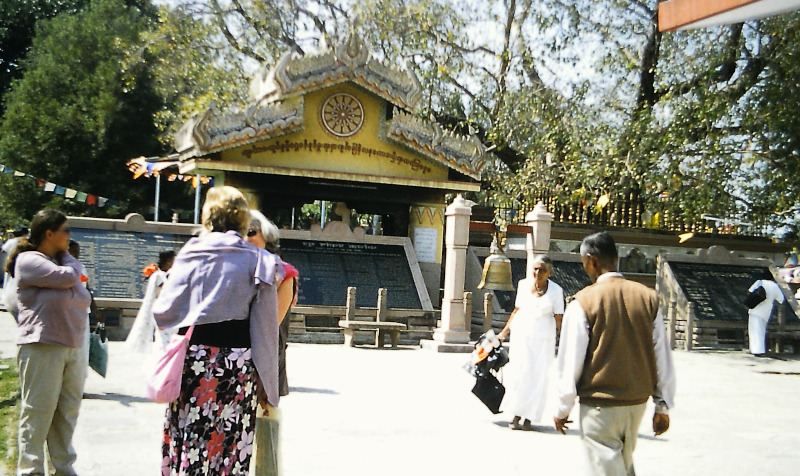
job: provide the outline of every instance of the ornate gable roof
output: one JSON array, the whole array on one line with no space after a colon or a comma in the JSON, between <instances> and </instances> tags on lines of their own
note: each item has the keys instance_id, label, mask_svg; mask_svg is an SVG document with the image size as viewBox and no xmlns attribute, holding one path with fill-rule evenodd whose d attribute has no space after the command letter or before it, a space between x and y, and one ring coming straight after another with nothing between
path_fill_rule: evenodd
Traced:
<instances>
[{"instance_id":1,"label":"ornate gable roof","mask_svg":"<svg viewBox=\"0 0 800 476\"><path fill-rule=\"evenodd\" d=\"M387 131L387 138L391 141L410 148L426 156L432 156L438 161L470 177L480 180L480 172L486 160L486 154L484 146L476 136L464 136L444 128L438 123L434 121L424 121L395 108L392 119Z\"/></svg>"},{"instance_id":2,"label":"ornate gable roof","mask_svg":"<svg viewBox=\"0 0 800 476\"><path fill-rule=\"evenodd\" d=\"M391 120L387 121L384 139L403 146L474 179L480 180L480 172L486 160L486 150L477 137L459 135L441 127L438 123L417 118L405 112L415 110L422 96L419 81L413 73L388 66L373 58L361 39L352 33L346 41L315 54L299 55L293 52L286 53L272 69L262 68L252 80L249 91L254 103L245 110L218 111L215 105L185 123L176 135L175 148L182 160L198 157L223 150L246 145L304 130L304 94L346 82L355 84L396 106Z\"/></svg>"},{"instance_id":3,"label":"ornate gable roof","mask_svg":"<svg viewBox=\"0 0 800 476\"><path fill-rule=\"evenodd\" d=\"M262 68L250 84L250 95L257 101L262 100L269 101L305 93L345 82L352 82L392 103L409 110L415 109L422 95L421 86L414 74L386 65L371 57L369 50L358 36L352 33L346 41L316 54L300 55L294 52L286 52L273 69Z\"/></svg>"}]
</instances>

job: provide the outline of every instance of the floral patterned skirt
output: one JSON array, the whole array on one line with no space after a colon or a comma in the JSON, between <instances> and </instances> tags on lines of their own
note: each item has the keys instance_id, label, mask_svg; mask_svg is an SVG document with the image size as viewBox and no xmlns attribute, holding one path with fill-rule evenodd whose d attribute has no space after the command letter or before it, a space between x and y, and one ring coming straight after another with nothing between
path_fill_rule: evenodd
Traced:
<instances>
[{"instance_id":1,"label":"floral patterned skirt","mask_svg":"<svg viewBox=\"0 0 800 476\"><path fill-rule=\"evenodd\" d=\"M255 372L250 348L224 348L201 345L190 345L184 364L181 394L167 409L162 450L162 476L197 476L248 475L253 446L256 412Z\"/></svg>"}]
</instances>

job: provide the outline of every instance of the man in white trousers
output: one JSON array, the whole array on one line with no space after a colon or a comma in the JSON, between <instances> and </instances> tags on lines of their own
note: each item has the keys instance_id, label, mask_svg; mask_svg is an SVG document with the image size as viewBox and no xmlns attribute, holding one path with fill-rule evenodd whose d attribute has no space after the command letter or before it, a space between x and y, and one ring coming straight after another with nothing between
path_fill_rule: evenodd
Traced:
<instances>
[{"instance_id":1,"label":"man in white trousers","mask_svg":"<svg viewBox=\"0 0 800 476\"><path fill-rule=\"evenodd\" d=\"M765 343L767 324L771 315L774 301L780 304L786 299L780 287L770 275L753 283L749 289L749 293L755 291L758 287L762 286L766 292L766 299L749 310L748 334L749 340L749 346L751 354L757 357L764 357L766 352Z\"/></svg>"}]
</instances>

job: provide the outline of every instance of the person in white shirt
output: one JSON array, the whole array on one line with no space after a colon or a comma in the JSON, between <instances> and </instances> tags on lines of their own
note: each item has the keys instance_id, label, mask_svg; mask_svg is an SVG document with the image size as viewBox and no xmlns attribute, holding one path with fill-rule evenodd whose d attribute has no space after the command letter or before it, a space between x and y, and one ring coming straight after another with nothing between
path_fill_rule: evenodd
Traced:
<instances>
[{"instance_id":1,"label":"person in white shirt","mask_svg":"<svg viewBox=\"0 0 800 476\"><path fill-rule=\"evenodd\" d=\"M175 329L159 329L154 318L152 308L167 278L168 273L174 262L176 254L173 250L159 252L158 265L149 265L143 271L147 279L147 287L140 307L131 329L125 341L125 350L141 353L146 353L165 349L176 331Z\"/></svg>"},{"instance_id":2,"label":"person in white shirt","mask_svg":"<svg viewBox=\"0 0 800 476\"><path fill-rule=\"evenodd\" d=\"M758 287L762 286L766 292L766 299L749 310L748 334L749 338L749 346L751 354L757 357L764 357L766 352L765 345L766 332L767 324L771 315L774 302L783 303L785 299L783 292L770 274L763 279L758 280L752 284L748 291L751 292L755 291Z\"/></svg>"},{"instance_id":3,"label":"person in white shirt","mask_svg":"<svg viewBox=\"0 0 800 476\"><path fill-rule=\"evenodd\" d=\"M554 419L556 430L565 433L576 395L580 400L580 429L593 475L631 476L635 474L632 456L647 400L651 397L656 405L652 429L657 436L669 429L669 409L674 407L675 375L670 349L667 344L665 326L655 291L643 285L625 279L617 270L617 252L614 240L606 231L585 236L580 248L582 265L594 284L577 293L566 309L563 319L557 361L559 402Z\"/></svg>"}]
</instances>

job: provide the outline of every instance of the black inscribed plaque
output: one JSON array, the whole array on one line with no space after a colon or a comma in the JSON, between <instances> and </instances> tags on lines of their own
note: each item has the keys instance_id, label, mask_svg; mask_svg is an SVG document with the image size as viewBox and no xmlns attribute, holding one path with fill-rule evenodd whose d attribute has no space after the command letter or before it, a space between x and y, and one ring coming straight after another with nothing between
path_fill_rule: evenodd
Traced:
<instances>
[{"instance_id":1,"label":"black inscribed plaque","mask_svg":"<svg viewBox=\"0 0 800 476\"><path fill-rule=\"evenodd\" d=\"M549 279L562 287L565 299L568 299L582 289L592 283L582 266L581 262L576 262L558 261L554 260L553 272ZM527 259L519 258L510 258L512 270L512 279L514 287L517 288L519 281L525 277L526 273ZM495 295L501 307L507 312L513 311L516 297L516 292L508 291L495 291ZM481 258L481 265L483 265L485 258Z\"/></svg>"},{"instance_id":2,"label":"black inscribed plaque","mask_svg":"<svg viewBox=\"0 0 800 476\"><path fill-rule=\"evenodd\" d=\"M165 233L150 233L72 228L72 239L80 243L80 260L86 268L90 286L96 298L143 298L147 283L142 271L148 264L157 263L159 252L170 250L178 251L191 236Z\"/></svg>"},{"instance_id":3,"label":"black inscribed plaque","mask_svg":"<svg viewBox=\"0 0 800 476\"><path fill-rule=\"evenodd\" d=\"M760 279L770 270L766 267L753 267L747 266L678 262L667 262L678 283L689 301L695 303L696 318L706 320L733 321L748 322L748 310L743 302L749 288L756 280ZM795 315L787 301L784 301L784 314L786 318L786 323L800 323L800 319ZM773 306L772 319L776 319L777 313L777 306Z\"/></svg>"},{"instance_id":4,"label":"black inscribed plaque","mask_svg":"<svg viewBox=\"0 0 800 476\"><path fill-rule=\"evenodd\" d=\"M296 267L300 275L300 287L298 303L304 305L346 306L346 288L352 286L357 288L356 300L358 307L377 307L377 292L379 288L387 288L388 308L403 309L418 309L422 308L403 245L370 244L288 239L282 239L280 244L282 259Z\"/></svg>"}]
</instances>

